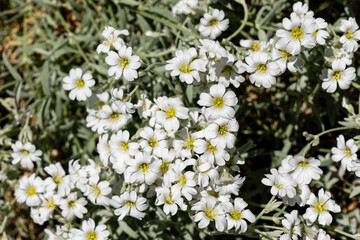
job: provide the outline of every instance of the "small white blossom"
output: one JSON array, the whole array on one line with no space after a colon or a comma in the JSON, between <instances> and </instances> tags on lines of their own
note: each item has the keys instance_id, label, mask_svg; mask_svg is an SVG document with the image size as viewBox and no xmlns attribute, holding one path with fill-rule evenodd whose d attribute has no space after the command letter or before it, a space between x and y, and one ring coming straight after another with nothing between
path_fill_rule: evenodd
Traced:
<instances>
[{"instance_id":1,"label":"small white blossom","mask_svg":"<svg viewBox=\"0 0 360 240\"><path fill-rule=\"evenodd\" d=\"M333 93L337 90L337 85L339 85L340 89L344 90L349 88L352 82L355 78L356 76L355 72L355 68L351 67L346 68L346 63L340 60L334 60L332 64L332 68L330 69L323 69L320 78L323 80L322 87L325 90L329 93Z\"/></svg>"},{"instance_id":2,"label":"small white blossom","mask_svg":"<svg viewBox=\"0 0 360 240\"><path fill-rule=\"evenodd\" d=\"M11 152L12 159L13 157L12 164L16 164L20 162L21 167L32 169L34 166L33 162L39 161L41 160L40 156L42 155L42 151L40 150L36 150L36 147L32 144L29 142L25 142L27 143L23 144L19 141L18 141L11 145L13 152L12 154Z\"/></svg>"},{"instance_id":3,"label":"small white blossom","mask_svg":"<svg viewBox=\"0 0 360 240\"><path fill-rule=\"evenodd\" d=\"M337 139L337 147L333 147L331 150L332 154L332 160L336 162L342 161L341 162L341 164L343 168L349 170L347 171L351 171L353 163L353 161L357 160L357 156L356 151L357 153L358 148L354 141L354 139L350 139L345 142L345 139L343 135L340 135Z\"/></svg>"},{"instance_id":4,"label":"small white blossom","mask_svg":"<svg viewBox=\"0 0 360 240\"><path fill-rule=\"evenodd\" d=\"M289 196L287 197L292 198L295 196L296 192L295 188L296 184L294 180L291 177L286 174L282 174L275 169L274 168L270 170L271 174L265 174L266 178L263 178L261 182L265 185L267 186L271 186L271 194L274 195L278 195L281 197Z\"/></svg>"},{"instance_id":5,"label":"small white blossom","mask_svg":"<svg viewBox=\"0 0 360 240\"><path fill-rule=\"evenodd\" d=\"M203 36L208 37L208 35L210 39L214 39L217 37L224 31L229 27L229 19L224 19L225 15L224 11L218 9L214 9L211 14L207 13L204 14L203 18L200 19L200 22L199 31Z\"/></svg>"},{"instance_id":6,"label":"small white blossom","mask_svg":"<svg viewBox=\"0 0 360 240\"><path fill-rule=\"evenodd\" d=\"M279 240L297 240L302 236L302 232L300 226L300 220L298 216L298 212L297 210L293 210L290 214L285 214L285 219L282 220L282 224L284 228L284 234L281 235Z\"/></svg>"},{"instance_id":7,"label":"small white blossom","mask_svg":"<svg viewBox=\"0 0 360 240\"><path fill-rule=\"evenodd\" d=\"M356 52L359 46L357 42L358 41L360 40L360 32L359 27L355 19L351 17L347 20L341 20L340 26L340 30L345 33L343 34L345 35L341 36L340 41L343 45L343 48L348 52Z\"/></svg>"},{"instance_id":8,"label":"small white blossom","mask_svg":"<svg viewBox=\"0 0 360 240\"><path fill-rule=\"evenodd\" d=\"M64 77L63 80L63 88L68 91L70 91L69 96L70 99L73 100L76 98L76 100L80 101L84 101L93 94L92 93L91 89L89 88L95 86L95 81L92 76L91 73L88 72L84 74L81 68L77 68L75 69L71 69L69 73L69 76Z\"/></svg>"},{"instance_id":9,"label":"small white blossom","mask_svg":"<svg viewBox=\"0 0 360 240\"><path fill-rule=\"evenodd\" d=\"M141 66L140 59L137 55L132 55L132 49L131 47L127 47L123 44L118 50L117 48L118 52L112 51L109 52L107 57L105 59L106 63L111 66L108 71L108 75L111 76L115 75L115 79L119 79L122 75L128 81L132 81L138 77L137 69Z\"/></svg>"},{"instance_id":10,"label":"small white blossom","mask_svg":"<svg viewBox=\"0 0 360 240\"><path fill-rule=\"evenodd\" d=\"M107 240L110 234L110 233L107 229L106 225L102 224L96 226L94 220L90 218L90 219L83 221L81 226L81 230L76 231L76 233L74 237L74 239L85 240Z\"/></svg>"},{"instance_id":11,"label":"small white blossom","mask_svg":"<svg viewBox=\"0 0 360 240\"><path fill-rule=\"evenodd\" d=\"M129 215L140 220L145 216L144 210L146 210L148 206L145 198L137 196L136 192L132 191L130 192L125 192L119 196L113 196L111 200L111 205L115 208L116 208L114 212L118 217L119 221L123 220L125 216Z\"/></svg>"},{"instance_id":12,"label":"small white blossom","mask_svg":"<svg viewBox=\"0 0 360 240\"><path fill-rule=\"evenodd\" d=\"M120 38L119 35L129 35L129 34L128 30L117 30L110 26L106 26L101 34L105 39L102 43L98 45L96 50L98 54L102 52L107 53L109 52L111 47L116 47L114 48L118 49L123 45L125 44L123 40L123 39Z\"/></svg>"},{"instance_id":13,"label":"small white blossom","mask_svg":"<svg viewBox=\"0 0 360 240\"><path fill-rule=\"evenodd\" d=\"M215 226L218 231L224 231L226 226L225 210L220 206L222 205L217 204L217 201L211 198L202 198L199 202L195 203L192 207L191 210L195 211L199 211L194 215L194 220L195 222L199 222L198 225L199 228L202 229L206 227L210 224L211 221L215 221Z\"/></svg>"},{"instance_id":14,"label":"small white blossom","mask_svg":"<svg viewBox=\"0 0 360 240\"><path fill-rule=\"evenodd\" d=\"M16 200L20 203L25 203L28 207L39 206L41 203L40 194L44 192L44 186L45 188L43 181L40 177L35 177L37 176L33 173L30 177L26 176L23 176L19 181L19 187L15 190L15 194Z\"/></svg>"},{"instance_id":15,"label":"small white blossom","mask_svg":"<svg viewBox=\"0 0 360 240\"><path fill-rule=\"evenodd\" d=\"M227 202L223 203L223 207L226 212L227 225L227 229L230 230L231 228L235 228L235 230L236 230L240 229L240 233L242 233L246 232L247 228L247 223L245 220L249 221L251 223L255 222L255 217L253 213L249 210L245 208L249 205L241 198L235 198L234 203L234 204Z\"/></svg>"}]
</instances>

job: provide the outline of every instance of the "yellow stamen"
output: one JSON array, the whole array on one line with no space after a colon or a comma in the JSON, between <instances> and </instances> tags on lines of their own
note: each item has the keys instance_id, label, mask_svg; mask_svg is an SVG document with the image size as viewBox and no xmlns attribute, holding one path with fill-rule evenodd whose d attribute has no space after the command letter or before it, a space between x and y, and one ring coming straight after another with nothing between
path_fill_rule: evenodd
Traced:
<instances>
[{"instance_id":1,"label":"yellow stamen","mask_svg":"<svg viewBox=\"0 0 360 240\"><path fill-rule=\"evenodd\" d=\"M85 84L85 83L82 79L78 79L80 80L77 80L76 86L79 88L83 88Z\"/></svg>"},{"instance_id":2,"label":"yellow stamen","mask_svg":"<svg viewBox=\"0 0 360 240\"><path fill-rule=\"evenodd\" d=\"M223 98L221 97L215 97L213 100L212 105L215 107L220 109L224 106L225 102Z\"/></svg>"},{"instance_id":3,"label":"yellow stamen","mask_svg":"<svg viewBox=\"0 0 360 240\"><path fill-rule=\"evenodd\" d=\"M303 37L304 33L304 32L301 28L297 27L296 27L292 29L290 34L293 40L294 39L299 40Z\"/></svg>"}]
</instances>

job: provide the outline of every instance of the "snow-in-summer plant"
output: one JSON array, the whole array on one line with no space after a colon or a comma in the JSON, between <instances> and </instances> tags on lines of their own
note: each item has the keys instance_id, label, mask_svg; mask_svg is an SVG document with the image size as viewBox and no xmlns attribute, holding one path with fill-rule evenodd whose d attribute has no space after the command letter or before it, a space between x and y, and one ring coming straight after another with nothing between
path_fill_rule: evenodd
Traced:
<instances>
[{"instance_id":1,"label":"snow-in-summer plant","mask_svg":"<svg viewBox=\"0 0 360 240\"><path fill-rule=\"evenodd\" d=\"M14 98L11 103L6 99L0 102L14 116L8 117L12 122L0 129L0 141L3 145L0 194L5 195L5 186L10 186L9 197L0 200L3 209L25 209L35 224L48 239L76 239L97 240L134 238L153 239L198 239L225 234L241 238L293 240L298 239L360 239L360 211L358 205L360 190L360 162L357 153L360 142L360 113L355 113L359 89L356 57L360 35L356 18L347 16L349 9L341 15L342 19L333 19L309 10L309 5L303 2L269 1L249 11L251 1L237 0L233 2L180 0L151 2L121 1L97 8L95 3L84 6L93 9L83 16L83 22L90 21L91 31L85 28L76 32L83 35L73 35L71 25L60 29L68 40L54 44L54 50L39 50L40 44L24 50L25 73L23 78L4 56L4 62L10 73L0 73L0 78L11 74L16 80L15 91L6 93ZM38 87L28 75L31 59L26 55L33 51L47 56L42 71L37 70L41 80L41 94L32 93ZM52 68L48 66L61 55L66 53L65 66ZM0 232L5 239L9 239L8 217L4 217ZM97 17L110 13L106 21L98 21ZM340 127L333 127L339 116L343 117ZM241 5L242 19L238 19L238 9ZM54 54L59 47L64 47L63 52ZM38 21L32 20L32 24L42 26ZM304 130L320 132L311 135ZM324 144L319 138L330 138ZM24 226L24 215L18 224ZM35 100L44 95L44 101ZM58 9L55 15L62 16Z\"/></svg>"}]
</instances>

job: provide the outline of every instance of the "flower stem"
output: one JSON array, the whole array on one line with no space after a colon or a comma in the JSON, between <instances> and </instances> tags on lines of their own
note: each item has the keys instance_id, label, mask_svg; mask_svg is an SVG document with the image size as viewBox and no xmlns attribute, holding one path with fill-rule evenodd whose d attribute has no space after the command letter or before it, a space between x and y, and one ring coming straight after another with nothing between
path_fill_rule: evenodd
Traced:
<instances>
[{"instance_id":1,"label":"flower stem","mask_svg":"<svg viewBox=\"0 0 360 240\"><path fill-rule=\"evenodd\" d=\"M231 35L226 39L230 41L233 38L237 36L242 30L245 26L248 20L248 10L245 0L237 0L237 2L239 2L242 6L244 10L244 17L242 23L238 29Z\"/></svg>"},{"instance_id":2,"label":"flower stem","mask_svg":"<svg viewBox=\"0 0 360 240\"><path fill-rule=\"evenodd\" d=\"M310 149L312 144L316 140L320 137L328 133L332 132L345 130L350 129L360 128L360 126L347 126L343 127L340 127L329 129L318 134L314 136L314 139L306 145L303 151L303 152L302 156L305 157L305 156Z\"/></svg>"},{"instance_id":3,"label":"flower stem","mask_svg":"<svg viewBox=\"0 0 360 240\"><path fill-rule=\"evenodd\" d=\"M268 202L263 209L257 216L254 223L252 224L256 224L256 223L261 217L265 212L265 210L270 203L273 202L274 198L275 200L275 196L272 196L272 197Z\"/></svg>"}]
</instances>

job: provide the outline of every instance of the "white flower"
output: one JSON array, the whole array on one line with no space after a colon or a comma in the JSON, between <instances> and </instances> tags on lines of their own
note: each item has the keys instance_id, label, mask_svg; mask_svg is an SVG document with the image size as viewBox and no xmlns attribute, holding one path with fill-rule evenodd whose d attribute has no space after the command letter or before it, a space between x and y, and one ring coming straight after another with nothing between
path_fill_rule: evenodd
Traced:
<instances>
[{"instance_id":1,"label":"white flower","mask_svg":"<svg viewBox=\"0 0 360 240\"><path fill-rule=\"evenodd\" d=\"M182 159L186 158L190 158L192 155L192 151L194 147L194 142L198 139L203 137L203 132L201 131L193 133L189 132L189 129L186 127L182 129L178 135L180 139L174 139L173 144L173 146L175 150Z\"/></svg>"},{"instance_id":2,"label":"white flower","mask_svg":"<svg viewBox=\"0 0 360 240\"><path fill-rule=\"evenodd\" d=\"M109 140L110 149L112 156L118 161L123 161L127 164L130 159L130 157L135 155L138 151L139 145L137 142L129 142L130 136L129 132L125 130L124 132L120 130L115 134L112 135L110 141Z\"/></svg>"},{"instance_id":3,"label":"white flower","mask_svg":"<svg viewBox=\"0 0 360 240\"><path fill-rule=\"evenodd\" d=\"M47 190L54 190L57 186L57 194L61 196L64 196L69 194L73 183L71 182L71 178L70 176L66 176L65 172L63 168L59 162L55 163L57 164L51 164L43 169L52 177L47 178L44 183L45 183Z\"/></svg>"},{"instance_id":4,"label":"white flower","mask_svg":"<svg viewBox=\"0 0 360 240\"><path fill-rule=\"evenodd\" d=\"M319 180L320 176L323 172L319 167L321 163L321 161L317 159L313 158L306 159L302 156L298 156L289 160L289 164L293 169L290 175L297 183L298 184L308 184L313 180L311 179Z\"/></svg>"},{"instance_id":5,"label":"white flower","mask_svg":"<svg viewBox=\"0 0 360 240\"><path fill-rule=\"evenodd\" d=\"M94 220L90 218L90 219L83 221L82 224L81 230L77 231L77 232L76 236L72 236L80 240L107 240L109 235L110 235L109 231L107 229L106 225L103 224L96 226Z\"/></svg>"},{"instance_id":6,"label":"white flower","mask_svg":"<svg viewBox=\"0 0 360 240\"><path fill-rule=\"evenodd\" d=\"M45 185L44 187L43 180L39 177L35 177L37 176L33 173L30 177L27 176L23 176L19 181L19 187L15 190L15 194L16 200L20 203L24 203L28 206L30 207L34 206L38 206L41 204L41 200L39 194L43 193L44 189Z\"/></svg>"},{"instance_id":7,"label":"white flower","mask_svg":"<svg viewBox=\"0 0 360 240\"><path fill-rule=\"evenodd\" d=\"M230 154L225 150L225 146L221 145L212 145L211 141L205 141L202 139L197 139L194 143L194 151L199 154L203 154L204 158L212 164L213 164L215 159L217 165L221 166L225 166L225 161L228 161L230 158Z\"/></svg>"},{"instance_id":8,"label":"white flower","mask_svg":"<svg viewBox=\"0 0 360 240\"><path fill-rule=\"evenodd\" d=\"M227 56L225 57L221 57L219 61L216 61L214 65L216 76L218 78L218 82L223 84L225 87L229 87L230 83L236 88L240 87L240 83L244 82L245 78L239 74L246 72L245 71L244 63L240 60L235 62L235 57L231 54L227 54Z\"/></svg>"},{"instance_id":9,"label":"white flower","mask_svg":"<svg viewBox=\"0 0 360 240\"><path fill-rule=\"evenodd\" d=\"M282 224L284 227L284 234L281 235L279 240L298 240L302 235L300 225L300 220L298 216L298 212L297 210L293 210L290 214L285 214L285 219L282 220Z\"/></svg>"},{"instance_id":10,"label":"white flower","mask_svg":"<svg viewBox=\"0 0 360 240\"><path fill-rule=\"evenodd\" d=\"M185 211L187 207L179 191L171 191L171 189L167 187L156 187L155 191L156 191L157 195L155 203L156 206L164 205L163 208L165 214L173 216L177 213L178 209L179 208L184 211Z\"/></svg>"},{"instance_id":11,"label":"white flower","mask_svg":"<svg viewBox=\"0 0 360 240\"><path fill-rule=\"evenodd\" d=\"M138 77L137 69L140 67L141 63L139 62L140 58L136 55L132 55L132 49L131 47L127 47L123 44L121 47L116 50L118 50L117 54L115 51L110 51L105 59L106 63L111 66L108 71L108 75L112 77L115 73L115 79L119 79L122 75L128 81L132 81Z\"/></svg>"},{"instance_id":12,"label":"white flower","mask_svg":"<svg viewBox=\"0 0 360 240\"><path fill-rule=\"evenodd\" d=\"M108 161L111 154L110 147L108 140L108 134L102 134L104 135L100 135L99 138L97 145L97 150L99 154L100 159L103 164L105 167L108 166Z\"/></svg>"},{"instance_id":13,"label":"white flower","mask_svg":"<svg viewBox=\"0 0 360 240\"><path fill-rule=\"evenodd\" d=\"M334 60L332 63L332 69L323 69L320 78L323 80L322 87L325 90L329 93L333 93L335 92L337 88L337 84L339 84L340 89L348 89L350 86L352 81L354 80L356 76L355 72L355 68L352 67L346 68L346 63L340 60Z\"/></svg>"},{"instance_id":14,"label":"white flower","mask_svg":"<svg viewBox=\"0 0 360 240\"><path fill-rule=\"evenodd\" d=\"M201 93L200 98L197 103L201 106L207 106L206 113L207 117L213 119L217 119L220 117L224 118L229 119L233 118L235 114L233 107L237 104L238 100L234 92L232 91L226 91L226 87L222 84L217 84L210 87L210 94L206 93Z\"/></svg>"},{"instance_id":15,"label":"white flower","mask_svg":"<svg viewBox=\"0 0 360 240\"><path fill-rule=\"evenodd\" d=\"M131 115L130 115L123 110L125 109L119 109L114 102L110 105L112 106L106 105L105 104L99 112L99 116L102 118L101 123L104 127L106 130L113 131L117 131L124 127L127 123L130 118L131 120Z\"/></svg>"},{"instance_id":16,"label":"white flower","mask_svg":"<svg viewBox=\"0 0 360 240\"><path fill-rule=\"evenodd\" d=\"M327 234L323 229L319 229L318 235L317 236L317 240L333 240L333 238L329 237L331 236Z\"/></svg>"},{"instance_id":17,"label":"white flower","mask_svg":"<svg viewBox=\"0 0 360 240\"><path fill-rule=\"evenodd\" d=\"M203 55L207 53L209 58L212 59L219 59L222 57L226 56L227 51L222 47L218 41L215 41L207 39L199 39L199 40L201 44L199 47L200 51L200 54L198 55Z\"/></svg>"},{"instance_id":18,"label":"white flower","mask_svg":"<svg viewBox=\"0 0 360 240\"><path fill-rule=\"evenodd\" d=\"M286 51L285 49L279 49L273 48L272 51L272 60L276 62L279 66L281 70L281 74L282 73L286 71L286 68L290 70L289 71L293 72L297 72L298 70L304 66L304 60L303 60L299 57L294 56Z\"/></svg>"},{"instance_id":19,"label":"white flower","mask_svg":"<svg viewBox=\"0 0 360 240\"><path fill-rule=\"evenodd\" d=\"M207 13L204 14L203 18L200 19L200 22L199 31L203 36L208 37L208 35L210 39L214 39L217 37L224 31L228 28L229 24L229 19L224 19L225 15L224 11L215 8L211 14Z\"/></svg>"},{"instance_id":20,"label":"white flower","mask_svg":"<svg viewBox=\"0 0 360 240\"><path fill-rule=\"evenodd\" d=\"M99 94L95 94L93 95L89 98L89 104L91 107L92 108L96 108L92 110L98 110L102 108L105 105L109 103L109 93L107 92L103 92Z\"/></svg>"},{"instance_id":21,"label":"white flower","mask_svg":"<svg viewBox=\"0 0 360 240\"><path fill-rule=\"evenodd\" d=\"M269 88L276 83L276 78L281 72L280 67L277 62L269 61L271 60L267 53L263 52L254 52L245 58L246 64L245 66L248 73L252 74L249 76L251 83L255 84L256 87L264 86L265 88Z\"/></svg>"},{"instance_id":22,"label":"white flower","mask_svg":"<svg viewBox=\"0 0 360 240\"><path fill-rule=\"evenodd\" d=\"M105 131L102 124L101 119L101 118L98 114L98 110L92 109L87 108L88 115L86 118L86 127L91 129L94 132L98 132L96 133L101 134L105 132Z\"/></svg>"},{"instance_id":23,"label":"white flower","mask_svg":"<svg viewBox=\"0 0 360 240\"><path fill-rule=\"evenodd\" d=\"M219 192L219 194L223 195L232 194L237 195L239 194L239 190L245 180L245 177L240 177L240 174L236 175L235 177L228 173L229 172L224 171L221 175L220 178L215 181L216 184L215 191Z\"/></svg>"},{"instance_id":24,"label":"white flower","mask_svg":"<svg viewBox=\"0 0 360 240\"><path fill-rule=\"evenodd\" d=\"M360 30L358 30L359 26L356 22L355 18L350 17L348 20L341 20L340 26L340 30L345 33L343 34L345 35L341 36L340 41L343 45L343 48L348 52L356 52L358 48L358 44L357 41L360 40Z\"/></svg>"},{"instance_id":25,"label":"white flower","mask_svg":"<svg viewBox=\"0 0 360 240\"><path fill-rule=\"evenodd\" d=\"M183 172L186 167L186 164L181 160L177 160L171 170L172 170L169 174L169 181L175 183L170 190L175 193L179 193L183 196L189 201L192 200L193 194L194 196L197 192L195 188L196 184L196 183L194 179L195 173L191 171Z\"/></svg>"},{"instance_id":26,"label":"white flower","mask_svg":"<svg viewBox=\"0 0 360 240\"><path fill-rule=\"evenodd\" d=\"M341 164L343 168L349 170L350 172L353 164L353 161L357 160L357 156L356 151L357 153L358 148L354 141L354 139L350 139L345 142L345 139L343 135L340 135L337 139L337 147L333 147L331 150L332 154L332 160L336 162L342 161L341 162Z\"/></svg>"},{"instance_id":27,"label":"white flower","mask_svg":"<svg viewBox=\"0 0 360 240\"><path fill-rule=\"evenodd\" d=\"M82 192L86 191L86 185L88 180L87 177L87 173L85 169L81 166L79 162L81 160L70 160L69 165L69 173L71 180L72 183L75 184L76 188L80 189Z\"/></svg>"},{"instance_id":28,"label":"white flower","mask_svg":"<svg viewBox=\"0 0 360 240\"><path fill-rule=\"evenodd\" d=\"M275 47L279 49L286 49L287 52L293 55L299 54L301 50L301 46L304 46L306 48L313 48L316 44L316 38L313 34L317 29L317 25L315 22L314 18L310 17L305 17L301 19L295 14L291 14L291 20L287 18L283 18L283 27L286 29L280 29L276 31L276 34L280 39L276 42Z\"/></svg>"},{"instance_id":29,"label":"white flower","mask_svg":"<svg viewBox=\"0 0 360 240\"><path fill-rule=\"evenodd\" d=\"M165 69L171 72L171 76L179 76L181 82L185 82L188 84L192 84L194 79L200 83L200 77L199 72L205 72L206 70L205 66L206 62L200 58L198 58L197 52L195 48L191 48L186 50L175 50L175 57L171 59L166 61Z\"/></svg>"},{"instance_id":30,"label":"white flower","mask_svg":"<svg viewBox=\"0 0 360 240\"><path fill-rule=\"evenodd\" d=\"M313 33L316 37L316 40L317 44L321 45L325 45L325 39L329 37L329 33L326 31L321 29L326 29L327 25L328 25L323 18L317 18L316 17L315 22L317 25L317 30Z\"/></svg>"},{"instance_id":31,"label":"white flower","mask_svg":"<svg viewBox=\"0 0 360 240\"><path fill-rule=\"evenodd\" d=\"M204 133L205 138L211 141L212 146L220 146L220 148L233 148L236 140L236 138L234 134L235 132L235 135L239 128L239 125L235 118L231 119L226 119L220 118L215 121L215 122L210 124L209 126L205 128Z\"/></svg>"},{"instance_id":32,"label":"white flower","mask_svg":"<svg viewBox=\"0 0 360 240\"><path fill-rule=\"evenodd\" d=\"M130 102L124 101L127 99L125 98L124 97L124 93L123 89L117 88L112 88L111 91L111 96L113 101L118 108L121 109L122 112L126 112L131 114L135 112L134 105Z\"/></svg>"},{"instance_id":33,"label":"white flower","mask_svg":"<svg viewBox=\"0 0 360 240\"><path fill-rule=\"evenodd\" d=\"M83 72L81 68L77 68L75 69L71 69L69 73L69 76L64 77L63 80L63 88L68 91L71 90L69 94L69 98L73 101L76 97L76 100L80 101L84 101L93 94L92 93L91 89L89 88L95 86L95 81L92 76L91 73L88 72L83 75Z\"/></svg>"},{"instance_id":34,"label":"white flower","mask_svg":"<svg viewBox=\"0 0 360 240\"><path fill-rule=\"evenodd\" d=\"M198 3L198 0L180 0L179 2L172 7L172 13L174 16L180 14L190 14L192 10L192 9L196 7Z\"/></svg>"},{"instance_id":35,"label":"white flower","mask_svg":"<svg viewBox=\"0 0 360 240\"><path fill-rule=\"evenodd\" d=\"M286 174L282 174L275 169L273 168L270 170L271 174L265 174L266 178L263 178L261 182L265 185L267 186L271 186L271 194L275 196L276 195L282 197L289 196L287 197L292 198L295 196L296 192L295 188L296 184L295 182L290 176Z\"/></svg>"},{"instance_id":36,"label":"white flower","mask_svg":"<svg viewBox=\"0 0 360 240\"><path fill-rule=\"evenodd\" d=\"M12 159L13 157L12 164L16 164L20 162L21 167L32 169L34 166L33 162L41 160L40 156L42 155L42 151L40 150L36 150L36 147L32 144L29 142L25 142L27 143L23 144L19 141L18 141L11 145L13 152L12 154L11 152Z\"/></svg>"},{"instance_id":37,"label":"white flower","mask_svg":"<svg viewBox=\"0 0 360 240\"><path fill-rule=\"evenodd\" d=\"M151 116L152 114L151 108L152 104L152 101L148 99L147 95L143 93L144 94L141 94L140 98L135 106L137 109L139 116L143 118L147 118Z\"/></svg>"},{"instance_id":38,"label":"white flower","mask_svg":"<svg viewBox=\"0 0 360 240\"><path fill-rule=\"evenodd\" d=\"M158 172L159 166L156 166L155 157L149 155L149 153L145 152L139 152L135 154L135 159L129 162L129 165L124 174L125 180L126 182L133 183L135 182L140 183L145 183L149 185L153 184L158 177Z\"/></svg>"},{"instance_id":39,"label":"white flower","mask_svg":"<svg viewBox=\"0 0 360 240\"><path fill-rule=\"evenodd\" d=\"M245 208L249 205L241 198L235 198L234 203L226 202L222 205L224 209L227 213L226 212L227 225L227 229L230 230L231 228L235 228L236 232L239 228L240 229L240 233L242 233L246 232L247 228L247 224L246 220L252 223L255 222L255 217L253 213L249 210Z\"/></svg>"},{"instance_id":40,"label":"white flower","mask_svg":"<svg viewBox=\"0 0 360 240\"><path fill-rule=\"evenodd\" d=\"M118 216L119 221L123 220L124 217L128 215L138 219L141 220L145 215L144 211L148 206L145 198L137 196L136 192L132 191L130 192L125 192L119 196L113 196L111 200L111 205L115 208L116 208L114 212Z\"/></svg>"},{"instance_id":41,"label":"white flower","mask_svg":"<svg viewBox=\"0 0 360 240\"><path fill-rule=\"evenodd\" d=\"M306 184L303 184L295 186L296 194L293 198L288 198L290 197L286 196L282 199L284 203L284 204L288 205L293 206L296 204L297 204L302 207L303 206L305 206L310 196L311 192L309 186Z\"/></svg>"},{"instance_id":42,"label":"white flower","mask_svg":"<svg viewBox=\"0 0 360 240\"><path fill-rule=\"evenodd\" d=\"M202 198L199 202L196 203L192 206L191 210L195 211L199 211L194 215L194 220L195 222L199 222L198 225L199 228L202 229L208 226L211 221L215 221L215 226L218 231L224 231L226 226L226 221L223 208L219 205L215 204L218 202L215 199L211 198Z\"/></svg>"},{"instance_id":43,"label":"white flower","mask_svg":"<svg viewBox=\"0 0 360 240\"><path fill-rule=\"evenodd\" d=\"M151 153L157 156L160 156L161 152L163 149L167 149L166 133L161 129L153 129L149 127L145 127L139 134L144 140L140 140L140 145L145 152Z\"/></svg>"},{"instance_id":44,"label":"white flower","mask_svg":"<svg viewBox=\"0 0 360 240\"><path fill-rule=\"evenodd\" d=\"M84 194L92 203L100 205L109 205L110 199L105 195L108 195L112 190L113 189L109 186L111 182L105 181L99 181L100 178L99 175L95 175L90 178L88 183L86 192Z\"/></svg>"},{"instance_id":45,"label":"white flower","mask_svg":"<svg viewBox=\"0 0 360 240\"><path fill-rule=\"evenodd\" d=\"M240 45L240 46L246 48L250 50L249 54L254 53L252 52L262 51L266 48L267 44L265 41L250 40L246 39L247 40L243 39L239 41Z\"/></svg>"},{"instance_id":46,"label":"white flower","mask_svg":"<svg viewBox=\"0 0 360 240\"><path fill-rule=\"evenodd\" d=\"M293 4L293 12L300 18L304 17L305 16L311 17L315 14L314 13L313 11L307 11L309 10L309 6L305 3L299 2L295 2L297 3Z\"/></svg>"},{"instance_id":47,"label":"white flower","mask_svg":"<svg viewBox=\"0 0 360 240\"><path fill-rule=\"evenodd\" d=\"M87 208L85 206L88 202L82 197L78 199L77 196L77 192L73 192L68 195L66 199L62 199L60 202L60 207L63 211L61 213L63 217L67 219L71 219L74 215L79 218L82 219L84 215L88 212Z\"/></svg>"},{"instance_id":48,"label":"white flower","mask_svg":"<svg viewBox=\"0 0 360 240\"><path fill-rule=\"evenodd\" d=\"M104 53L108 53L111 47L116 47L114 48L119 49L122 45L126 44L122 41L124 40L117 36L122 35L129 35L129 34L128 30L117 30L110 26L106 26L103 31L102 34L102 35L105 39L102 43L98 45L96 50L98 54L99 53L104 52Z\"/></svg>"},{"instance_id":49,"label":"white flower","mask_svg":"<svg viewBox=\"0 0 360 240\"><path fill-rule=\"evenodd\" d=\"M202 155L197 159L197 163L194 167L194 170L197 176L197 184L198 184L202 187L206 187L210 184L214 184L215 181L218 177L219 173L218 171L211 162L210 162Z\"/></svg>"},{"instance_id":50,"label":"white flower","mask_svg":"<svg viewBox=\"0 0 360 240\"><path fill-rule=\"evenodd\" d=\"M341 211L340 207L336 204L334 200L330 199L331 195L328 191L324 191L324 190L325 189L321 188L318 193L318 198L314 195L316 194L311 193L310 197L306 205L310 205L311 206L307 208L306 213L302 216L311 223L313 223L318 219L319 224L324 225L329 225L332 221L332 217L329 211L336 213Z\"/></svg>"},{"instance_id":51,"label":"white flower","mask_svg":"<svg viewBox=\"0 0 360 240\"><path fill-rule=\"evenodd\" d=\"M158 109L155 116L156 118L156 122L162 125L166 131L170 132L174 132L178 130L180 126L179 118L180 119L188 119L188 108L184 107L182 101L178 98L165 98L161 100L163 101L156 101L156 103L158 107Z\"/></svg>"},{"instance_id":52,"label":"white flower","mask_svg":"<svg viewBox=\"0 0 360 240\"><path fill-rule=\"evenodd\" d=\"M59 195L55 195L54 192L50 191L49 191L44 194L40 196L42 201L41 207L39 209L39 213L40 217L43 221L44 222L48 220L52 215L56 207L56 205L58 205L60 200L60 196Z\"/></svg>"}]
</instances>

